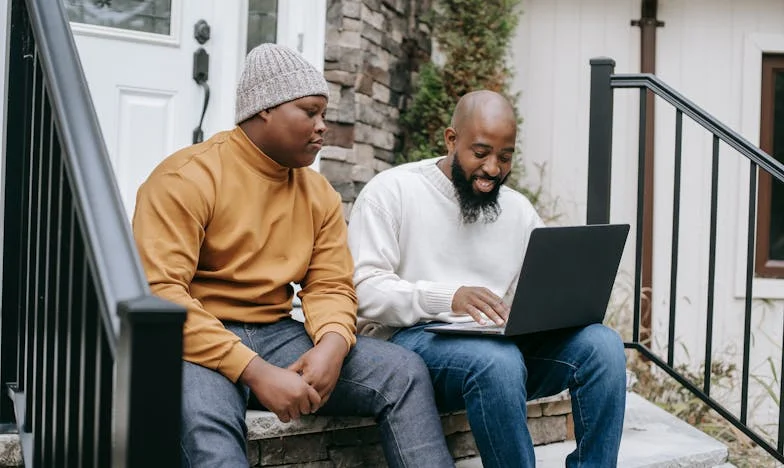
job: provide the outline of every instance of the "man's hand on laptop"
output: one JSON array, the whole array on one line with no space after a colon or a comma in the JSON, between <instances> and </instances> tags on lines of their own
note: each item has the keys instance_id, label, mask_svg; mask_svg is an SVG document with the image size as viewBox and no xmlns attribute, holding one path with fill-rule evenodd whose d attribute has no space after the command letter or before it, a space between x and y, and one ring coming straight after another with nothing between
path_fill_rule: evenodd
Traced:
<instances>
[{"instance_id":1,"label":"man's hand on laptop","mask_svg":"<svg viewBox=\"0 0 784 468\"><path fill-rule=\"evenodd\" d=\"M509 314L509 307L503 302L502 298L498 296L488 289L483 287L479 287L463 286L457 290L453 297L452 304L452 309L455 314L466 314L470 316L479 324L487 324L486 319L490 320L499 326L504 324Z\"/></svg>"}]
</instances>

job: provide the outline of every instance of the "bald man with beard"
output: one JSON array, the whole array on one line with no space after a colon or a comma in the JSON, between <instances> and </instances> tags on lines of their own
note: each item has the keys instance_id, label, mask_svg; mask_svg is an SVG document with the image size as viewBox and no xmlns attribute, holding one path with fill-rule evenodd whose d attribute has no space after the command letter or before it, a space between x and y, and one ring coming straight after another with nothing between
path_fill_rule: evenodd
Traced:
<instances>
[{"instance_id":1,"label":"bald man with beard","mask_svg":"<svg viewBox=\"0 0 784 468\"><path fill-rule=\"evenodd\" d=\"M500 325L506 321L531 231L544 224L525 196L503 185L512 170L518 125L509 100L497 93L484 90L466 94L457 103L450 126L444 132L447 156L406 164L384 171L369 182L356 200L349 222L349 244L355 263L354 281L359 302L360 332L389 340L421 355L429 369L440 411L465 410L485 467L535 467L533 444L526 424L528 400L556 394L568 388L571 394L577 447L567 458L567 467L611 467L616 466L625 406L625 355L618 333L600 324L539 333L516 338L441 335L425 332L423 328L436 322L492 321Z\"/></svg>"}]
</instances>

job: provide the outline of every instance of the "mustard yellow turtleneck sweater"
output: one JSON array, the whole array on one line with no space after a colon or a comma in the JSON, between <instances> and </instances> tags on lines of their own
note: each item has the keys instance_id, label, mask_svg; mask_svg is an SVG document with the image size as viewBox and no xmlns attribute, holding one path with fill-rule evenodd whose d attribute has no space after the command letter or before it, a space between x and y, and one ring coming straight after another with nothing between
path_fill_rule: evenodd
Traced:
<instances>
[{"instance_id":1,"label":"mustard yellow turtleneck sweater","mask_svg":"<svg viewBox=\"0 0 784 468\"><path fill-rule=\"evenodd\" d=\"M357 300L352 281L353 263L346 244L346 228L339 196L324 177L308 168L290 169L280 166L261 152L238 127L231 131L219 133L205 142L180 150L162 162L139 189L133 223L134 235L152 293L188 308L184 330L184 359L218 371L234 382L256 354L224 327L222 321L266 324L289 317L293 295L290 282L299 283L306 329L315 344L328 332L338 332L351 347L355 342Z\"/></svg>"}]
</instances>

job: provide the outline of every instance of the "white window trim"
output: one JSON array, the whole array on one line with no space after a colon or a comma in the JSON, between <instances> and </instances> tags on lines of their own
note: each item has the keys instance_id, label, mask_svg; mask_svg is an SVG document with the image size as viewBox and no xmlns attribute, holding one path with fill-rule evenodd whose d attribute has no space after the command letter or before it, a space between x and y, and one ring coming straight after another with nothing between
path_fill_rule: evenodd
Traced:
<instances>
[{"instance_id":1,"label":"white window trim","mask_svg":"<svg viewBox=\"0 0 784 468\"><path fill-rule=\"evenodd\" d=\"M69 22L74 35L91 36L105 38L112 38L125 41L133 41L137 42L176 47L180 45L180 35L182 24L182 0L172 0L171 6L170 31L168 35L137 31L127 29L95 25L76 22Z\"/></svg>"},{"instance_id":2,"label":"white window trim","mask_svg":"<svg viewBox=\"0 0 784 468\"><path fill-rule=\"evenodd\" d=\"M784 34L760 33L750 33L744 39L743 58L740 135L759 147L761 104L762 55L766 53L784 53ZM734 291L737 298L745 298L747 240L748 198L749 186L748 175L748 164L744 163L739 166L738 189L737 235L736 250L736 263L734 283ZM784 279L762 278L754 277L752 284L752 298L757 299L784 299Z\"/></svg>"},{"instance_id":3,"label":"white window trim","mask_svg":"<svg viewBox=\"0 0 784 468\"><path fill-rule=\"evenodd\" d=\"M311 63L319 70L323 72L326 17L326 0L278 0L277 31L277 42L299 51Z\"/></svg>"},{"instance_id":4,"label":"white window trim","mask_svg":"<svg viewBox=\"0 0 784 468\"><path fill-rule=\"evenodd\" d=\"M321 72L323 73L325 40L326 14L326 0L278 0L277 31L277 43L287 46L299 51L303 56ZM320 151L311 167L314 171L319 171L321 153Z\"/></svg>"}]
</instances>

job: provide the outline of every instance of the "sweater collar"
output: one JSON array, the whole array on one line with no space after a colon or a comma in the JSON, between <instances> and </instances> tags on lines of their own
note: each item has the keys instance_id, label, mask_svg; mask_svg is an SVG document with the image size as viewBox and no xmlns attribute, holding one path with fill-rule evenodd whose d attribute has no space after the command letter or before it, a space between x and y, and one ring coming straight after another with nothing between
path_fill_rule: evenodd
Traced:
<instances>
[{"instance_id":1,"label":"sweater collar","mask_svg":"<svg viewBox=\"0 0 784 468\"><path fill-rule=\"evenodd\" d=\"M282 181L287 179L292 169L282 166L262 152L248 137L238 125L231 133L231 139L238 148L238 155L248 164L262 176L268 179L278 181Z\"/></svg>"},{"instance_id":2,"label":"sweater collar","mask_svg":"<svg viewBox=\"0 0 784 468\"><path fill-rule=\"evenodd\" d=\"M453 183L443 172L438 166L439 162L445 159L445 155L431 160L432 164L426 165L423 169L424 173L437 189L440 192L449 199L458 202Z\"/></svg>"}]
</instances>

